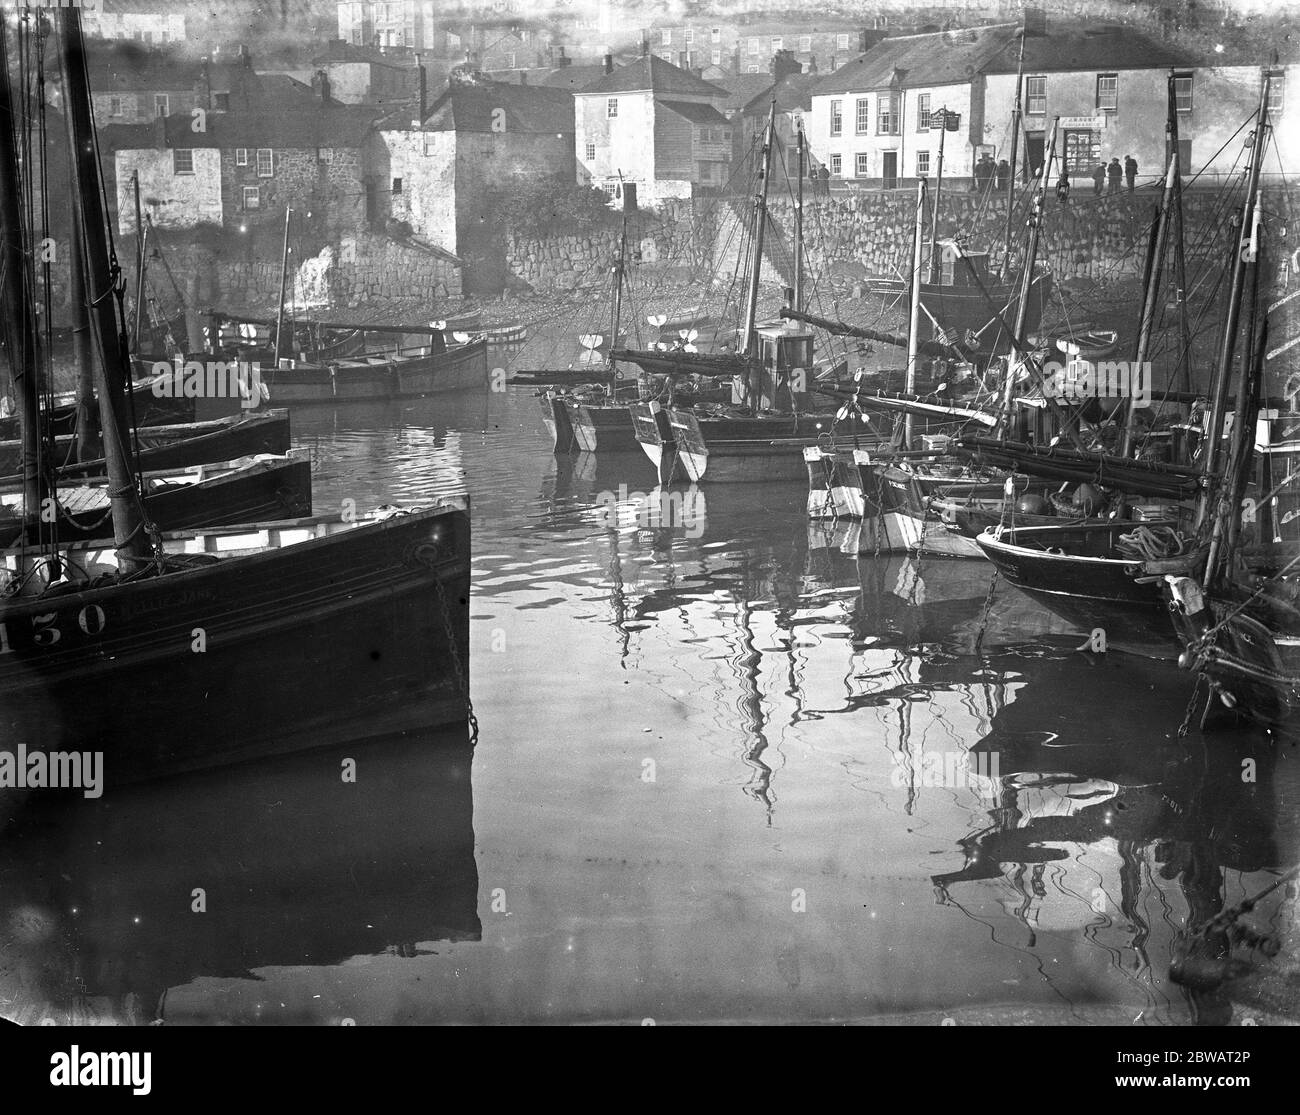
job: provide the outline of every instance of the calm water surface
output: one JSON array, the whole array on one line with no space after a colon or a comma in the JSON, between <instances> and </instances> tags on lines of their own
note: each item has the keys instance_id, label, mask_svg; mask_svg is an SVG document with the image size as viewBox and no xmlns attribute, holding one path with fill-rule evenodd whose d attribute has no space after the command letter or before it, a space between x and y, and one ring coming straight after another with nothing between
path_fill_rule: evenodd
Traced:
<instances>
[{"instance_id":1,"label":"calm water surface","mask_svg":"<svg viewBox=\"0 0 1300 1115\"><path fill-rule=\"evenodd\" d=\"M529 390L294 414L295 441L315 449L317 507L410 503L467 487L473 498L472 694L482 731L474 749L457 733L429 733L113 792L97 803L40 804L8 829L0 850L0 896L9 934L0 975L8 1012L30 1020L92 1017L177 1022L461 1022L910 1020L1182 1023L1292 1010L1291 984L1252 969L1226 994L1193 1001L1167 977L1170 957L1188 925L1259 889L1299 857L1296 755L1252 734L1178 740L1189 686L1172 666L1076 651L1081 639L1004 586L989 597L990 569L976 562L848 556L804 519L804 488L707 487L686 499L687 522L659 527L637 511L654 478L645 458L555 459ZM1280 891L1255 920L1292 944L1294 901ZM357 758L358 783L341 783L340 756ZM1246 757L1256 759L1255 781L1240 777Z\"/></svg>"}]
</instances>

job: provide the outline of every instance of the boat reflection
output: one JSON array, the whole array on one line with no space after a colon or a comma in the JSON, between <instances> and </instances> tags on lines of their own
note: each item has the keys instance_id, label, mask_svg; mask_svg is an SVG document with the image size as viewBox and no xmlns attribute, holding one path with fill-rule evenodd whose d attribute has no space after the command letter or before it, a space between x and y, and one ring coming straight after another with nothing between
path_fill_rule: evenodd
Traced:
<instances>
[{"instance_id":1,"label":"boat reflection","mask_svg":"<svg viewBox=\"0 0 1300 1115\"><path fill-rule=\"evenodd\" d=\"M431 942L480 940L471 776L473 750L465 729L412 731L380 741L115 790L98 802L30 801L0 846L0 918L9 938L0 967L0 995L6 1015L24 1023L148 1022L168 1019L167 992L203 977L255 978L261 968L290 965L333 966L352 957L387 953L407 958L430 950ZM323 1007L321 1015L275 1021L334 1022Z\"/></svg>"}]
</instances>

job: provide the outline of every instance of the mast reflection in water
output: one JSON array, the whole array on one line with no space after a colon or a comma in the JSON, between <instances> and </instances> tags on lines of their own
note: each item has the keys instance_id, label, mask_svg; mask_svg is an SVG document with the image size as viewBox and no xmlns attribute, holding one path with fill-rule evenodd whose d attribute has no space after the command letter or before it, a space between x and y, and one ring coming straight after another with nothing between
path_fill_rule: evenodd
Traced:
<instances>
[{"instance_id":1,"label":"mast reflection in water","mask_svg":"<svg viewBox=\"0 0 1300 1115\"><path fill-rule=\"evenodd\" d=\"M857 555L834 530L808 527L803 485L703 485L667 517L639 513L658 499L654 473L643 454L554 457L527 390L295 415L295 437L314 449L318 505L408 503L468 486L475 510L471 674L479 742L420 737L115 792L96 808L31 803L5 834L4 891L11 928L2 977L29 1014L73 1007L179 1020L470 1021L882 1020L1155 1024L1291 1016L1297 1000L1293 902L1279 889L1253 916L1284 943L1277 960L1237 964L1218 985L1186 991L1167 977L1190 926L1261 889L1300 856L1295 759L1260 734L1177 738L1190 692L1186 674L1138 659L1078 651L1086 639L999 582L982 562ZM356 785L341 783L338 764L349 754L359 763ZM190 913L194 888L206 888L208 914Z\"/></svg>"}]
</instances>

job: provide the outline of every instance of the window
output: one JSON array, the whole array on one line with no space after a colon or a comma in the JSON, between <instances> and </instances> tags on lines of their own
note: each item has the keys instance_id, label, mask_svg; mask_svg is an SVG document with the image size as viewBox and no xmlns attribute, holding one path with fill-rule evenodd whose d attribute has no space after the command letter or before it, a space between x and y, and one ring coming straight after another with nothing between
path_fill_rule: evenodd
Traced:
<instances>
[{"instance_id":1,"label":"window","mask_svg":"<svg viewBox=\"0 0 1300 1115\"><path fill-rule=\"evenodd\" d=\"M155 116L159 116L164 117L170 114L169 109L169 94L155 94L154 99Z\"/></svg>"},{"instance_id":2,"label":"window","mask_svg":"<svg viewBox=\"0 0 1300 1115\"><path fill-rule=\"evenodd\" d=\"M358 27L354 27L351 32L351 40L354 45L363 45L362 34L362 29Z\"/></svg>"},{"instance_id":3,"label":"window","mask_svg":"<svg viewBox=\"0 0 1300 1115\"><path fill-rule=\"evenodd\" d=\"M178 175L194 175L193 149L173 149L173 174Z\"/></svg>"},{"instance_id":4,"label":"window","mask_svg":"<svg viewBox=\"0 0 1300 1115\"><path fill-rule=\"evenodd\" d=\"M711 42L714 44L720 44L720 28L711 28Z\"/></svg>"},{"instance_id":5,"label":"window","mask_svg":"<svg viewBox=\"0 0 1300 1115\"><path fill-rule=\"evenodd\" d=\"M771 37L771 49L773 53L775 53L783 49L783 37Z\"/></svg>"},{"instance_id":6,"label":"window","mask_svg":"<svg viewBox=\"0 0 1300 1115\"><path fill-rule=\"evenodd\" d=\"M122 116L122 98L119 96L111 96L109 99L109 115L115 117Z\"/></svg>"},{"instance_id":7,"label":"window","mask_svg":"<svg viewBox=\"0 0 1300 1115\"><path fill-rule=\"evenodd\" d=\"M687 28L684 33L684 38L686 45L693 45L694 41L694 28Z\"/></svg>"},{"instance_id":8,"label":"window","mask_svg":"<svg viewBox=\"0 0 1300 1115\"><path fill-rule=\"evenodd\" d=\"M855 156L855 176L861 178L869 176L870 170L870 157L869 153L857 153Z\"/></svg>"},{"instance_id":9,"label":"window","mask_svg":"<svg viewBox=\"0 0 1300 1115\"><path fill-rule=\"evenodd\" d=\"M810 53L812 49L812 40L811 36L801 36L799 39L799 53Z\"/></svg>"},{"instance_id":10,"label":"window","mask_svg":"<svg viewBox=\"0 0 1300 1115\"><path fill-rule=\"evenodd\" d=\"M1101 133L1097 131L1066 129L1064 133L1064 156L1066 169L1071 176L1088 177L1100 160L1101 148Z\"/></svg>"},{"instance_id":11,"label":"window","mask_svg":"<svg viewBox=\"0 0 1300 1115\"><path fill-rule=\"evenodd\" d=\"M249 162L249 158L248 149L244 148L235 148L235 165L239 167L246 167Z\"/></svg>"},{"instance_id":12,"label":"window","mask_svg":"<svg viewBox=\"0 0 1300 1115\"><path fill-rule=\"evenodd\" d=\"M856 107L855 130L857 134L867 134L869 131L870 113L869 108L869 98L865 98L856 99Z\"/></svg>"},{"instance_id":13,"label":"window","mask_svg":"<svg viewBox=\"0 0 1300 1115\"><path fill-rule=\"evenodd\" d=\"M847 34L838 34L836 38L836 49L841 51L849 49L849 40L850 36Z\"/></svg>"},{"instance_id":14,"label":"window","mask_svg":"<svg viewBox=\"0 0 1300 1115\"><path fill-rule=\"evenodd\" d=\"M842 134L843 121L842 114L842 100L835 99L830 102L830 135L837 136Z\"/></svg>"},{"instance_id":15,"label":"window","mask_svg":"<svg viewBox=\"0 0 1300 1115\"><path fill-rule=\"evenodd\" d=\"M1106 112L1116 112L1118 108L1118 74L1113 73L1109 74L1099 74L1097 78L1096 95L1096 107L1100 110Z\"/></svg>"},{"instance_id":16,"label":"window","mask_svg":"<svg viewBox=\"0 0 1300 1115\"><path fill-rule=\"evenodd\" d=\"M1193 104L1192 88L1193 74L1181 74L1174 77L1176 111L1180 114L1187 114L1192 112Z\"/></svg>"},{"instance_id":17,"label":"window","mask_svg":"<svg viewBox=\"0 0 1300 1115\"><path fill-rule=\"evenodd\" d=\"M395 195L400 195L403 191L403 179L400 177L394 177L392 180L392 187L391 192Z\"/></svg>"},{"instance_id":18,"label":"window","mask_svg":"<svg viewBox=\"0 0 1300 1115\"><path fill-rule=\"evenodd\" d=\"M1031 76L1026 78L1026 87L1025 91L1026 111L1027 115L1044 115L1046 111L1046 76Z\"/></svg>"},{"instance_id":19,"label":"window","mask_svg":"<svg viewBox=\"0 0 1300 1115\"><path fill-rule=\"evenodd\" d=\"M243 197L243 208L246 210L260 209L260 187L255 187L245 186L242 191Z\"/></svg>"},{"instance_id":20,"label":"window","mask_svg":"<svg viewBox=\"0 0 1300 1115\"><path fill-rule=\"evenodd\" d=\"M829 165L830 173L835 177L840 177L842 172L842 156L839 154L831 154L829 160Z\"/></svg>"},{"instance_id":21,"label":"window","mask_svg":"<svg viewBox=\"0 0 1300 1115\"><path fill-rule=\"evenodd\" d=\"M926 93L917 95L917 131L929 131L931 124L931 94Z\"/></svg>"},{"instance_id":22,"label":"window","mask_svg":"<svg viewBox=\"0 0 1300 1115\"><path fill-rule=\"evenodd\" d=\"M619 103L617 98L607 98L607 118L617 118L618 114L618 109Z\"/></svg>"},{"instance_id":23,"label":"window","mask_svg":"<svg viewBox=\"0 0 1300 1115\"><path fill-rule=\"evenodd\" d=\"M722 57L722 52L719 50L713 50L711 53L711 64L715 66L721 65Z\"/></svg>"},{"instance_id":24,"label":"window","mask_svg":"<svg viewBox=\"0 0 1300 1115\"><path fill-rule=\"evenodd\" d=\"M585 157L587 161L594 161L596 157L596 145L593 143L587 143L585 146Z\"/></svg>"},{"instance_id":25,"label":"window","mask_svg":"<svg viewBox=\"0 0 1300 1115\"><path fill-rule=\"evenodd\" d=\"M328 164L333 161L334 155L334 148L322 147L317 149L317 161Z\"/></svg>"},{"instance_id":26,"label":"window","mask_svg":"<svg viewBox=\"0 0 1300 1115\"><path fill-rule=\"evenodd\" d=\"M257 149L256 156L256 170L258 177L273 177L274 164L273 153L271 149Z\"/></svg>"},{"instance_id":27,"label":"window","mask_svg":"<svg viewBox=\"0 0 1300 1115\"><path fill-rule=\"evenodd\" d=\"M213 94L213 106L214 110L224 112L229 111L230 101L230 96L229 92L218 92Z\"/></svg>"},{"instance_id":28,"label":"window","mask_svg":"<svg viewBox=\"0 0 1300 1115\"><path fill-rule=\"evenodd\" d=\"M918 150L915 155L916 163L916 173L917 177L923 177L928 176L930 169L930 152Z\"/></svg>"},{"instance_id":29,"label":"window","mask_svg":"<svg viewBox=\"0 0 1300 1115\"><path fill-rule=\"evenodd\" d=\"M877 135L900 135L900 93L895 91L879 94L878 101Z\"/></svg>"},{"instance_id":30,"label":"window","mask_svg":"<svg viewBox=\"0 0 1300 1115\"><path fill-rule=\"evenodd\" d=\"M756 63L752 63L748 65L747 70L748 73L755 73L755 74L760 72L760 66Z\"/></svg>"},{"instance_id":31,"label":"window","mask_svg":"<svg viewBox=\"0 0 1300 1115\"><path fill-rule=\"evenodd\" d=\"M755 55L759 54L760 47L758 38L750 38L748 41L748 54Z\"/></svg>"},{"instance_id":32,"label":"window","mask_svg":"<svg viewBox=\"0 0 1300 1115\"><path fill-rule=\"evenodd\" d=\"M671 29L663 29L661 32L661 45L670 45L672 40L672 34Z\"/></svg>"},{"instance_id":33,"label":"window","mask_svg":"<svg viewBox=\"0 0 1300 1115\"><path fill-rule=\"evenodd\" d=\"M1267 108L1270 113L1280 113L1284 108L1285 85L1285 74L1280 72L1274 72L1270 74L1268 85L1268 95Z\"/></svg>"}]
</instances>

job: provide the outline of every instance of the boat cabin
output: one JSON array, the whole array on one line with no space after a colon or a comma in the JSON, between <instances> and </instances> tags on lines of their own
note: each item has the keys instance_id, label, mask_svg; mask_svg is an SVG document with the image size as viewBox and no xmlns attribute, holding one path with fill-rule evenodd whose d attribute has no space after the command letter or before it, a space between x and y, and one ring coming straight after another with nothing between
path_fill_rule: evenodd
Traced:
<instances>
[{"instance_id":1,"label":"boat cabin","mask_svg":"<svg viewBox=\"0 0 1300 1115\"><path fill-rule=\"evenodd\" d=\"M785 413L809 409L809 386L813 376L813 333L799 322L782 320L755 327L755 340L760 366L746 377L736 377L733 381L733 402L753 407L757 411L775 411Z\"/></svg>"},{"instance_id":2,"label":"boat cabin","mask_svg":"<svg viewBox=\"0 0 1300 1115\"><path fill-rule=\"evenodd\" d=\"M933 247L932 270L932 281L939 286L973 288L977 289L978 285L972 275L972 268L982 283L989 283L989 252L960 251L955 241L950 238L937 241ZM962 260L963 253L970 262L971 268Z\"/></svg>"}]
</instances>

